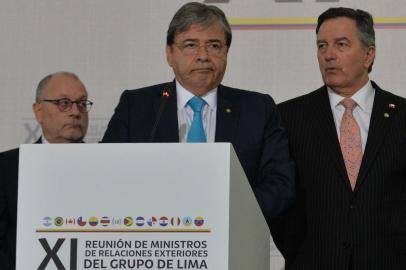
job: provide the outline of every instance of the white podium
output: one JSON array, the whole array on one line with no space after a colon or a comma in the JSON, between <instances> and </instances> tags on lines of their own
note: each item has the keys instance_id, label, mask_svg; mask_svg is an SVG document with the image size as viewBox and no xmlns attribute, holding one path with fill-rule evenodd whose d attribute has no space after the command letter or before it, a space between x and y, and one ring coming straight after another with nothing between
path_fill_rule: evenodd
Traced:
<instances>
[{"instance_id":1,"label":"white podium","mask_svg":"<svg viewBox=\"0 0 406 270\"><path fill-rule=\"evenodd\" d=\"M270 263L270 234L266 223L232 146L226 143L184 144L175 143L171 144L75 144L53 145L22 145L20 150L17 247L17 270L38 269L163 269L268 270Z\"/></svg>"}]
</instances>

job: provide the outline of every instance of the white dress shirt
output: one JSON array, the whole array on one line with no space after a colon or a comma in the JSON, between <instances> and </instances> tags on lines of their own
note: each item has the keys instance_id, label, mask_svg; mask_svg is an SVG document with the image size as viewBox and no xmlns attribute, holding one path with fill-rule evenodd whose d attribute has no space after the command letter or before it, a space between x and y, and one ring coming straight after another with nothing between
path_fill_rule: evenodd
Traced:
<instances>
[{"instance_id":1,"label":"white dress shirt","mask_svg":"<svg viewBox=\"0 0 406 270\"><path fill-rule=\"evenodd\" d=\"M44 144L49 144L49 143L43 134L41 134L41 143Z\"/></svg>"},{"instance_id":2,"label":"white dress shirt","mask_svg":"<svg viewBox=\"0 0 406 270\"><path fill-rule=\"evenodd\" d=\"M187 104L190 99L195 96L191 92L186 89L176 80L177 105L179 132L179 138L180 142L187 142L187 135L191 125L193 118L194 113L192 109ZM207 142L214 142L215 140L216 117L217 101L217 87L201 97L206 103L203 107L202 112L202 116L203 126L205 131Z\"/></svg>"},{"instance_id":3,"label":"white dress shirt","mask_svg":"<svg viewBox=\"0 0 406 270\"><path fill-rule=\"evenodd\" d=\"M375 90L372 86L371 82L369 80L365 85L352 96L351 97L357 104L353 111L353 115L358 124L360 128L362 147L362 151L364 152L367 140L370 122L374 100L375 94ZM340 124L345 110L344 106L340 103L344 98L336 93L328 87L328 94L337 132L338 137L340 140Z\"/></svg>"}]
</instances>

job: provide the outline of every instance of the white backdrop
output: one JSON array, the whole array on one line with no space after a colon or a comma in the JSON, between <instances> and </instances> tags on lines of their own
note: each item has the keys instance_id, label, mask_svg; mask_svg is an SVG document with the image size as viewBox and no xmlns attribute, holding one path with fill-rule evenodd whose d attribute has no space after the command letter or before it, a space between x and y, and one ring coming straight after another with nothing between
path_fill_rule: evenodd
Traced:
<instances>
[{"instance_id":1,"label":"white backdrop","mask_svg":"<svg viewBox=\"0 0 406 270\"><path fill-rule=\"evenodd\" d=\"M0 122L1 130L0 151L34 141L40 133L31 110L36 85L42 77L51 72L63 70L73 71L79 75L87 87L90 98L95 103L90 114L90 124L86 142L95 142L100 140L123 89L131 89L172 80L173 76L166 62L164 52L167 26L175 11L187 1L175 0L123 0L119 1L105 0L45 0L37 1L15 0L0 0L0 57L1 61L0 82ZM355 1L337 0L253 0L217 0L217 5L224 10L233 26L233 42L230 50L228 68L223 82L232 86L269 93L279 102L308 92L320 86L321 81L316 58L315 34L313 26L301 28L300 24L285 31L276 25L284 17L287 21L310 22L329 6L347 6L369 10L381 23L377 29L377 57L371 77L382 87L405 97L406 92L402 89L406 75L406 69L401 68L406 60L404 52L406 37L405 16L406 2L398 0L361 0ZM242 19L251 19L250 23L260 17L265 24L262 29L243 29ZM393 21L396 25L386 23Z\"/></svg>"},{"instance_id":2,"label":"white backdrop","mask_svg":"<svg viewBox=\"0 0 406 270\"><path fill-rule=\"evenodd\" d=\"M40 79L51 72L63 70L76 72L87 87L90 99L95 103L90 114L90 124L86 142L98 142L102 136L123 89L131 89L172 80L173 75L166 63L164 52L167 26L175 11L187 1L177 0L69 0L43 0L39 1L15 0L0 0L0 125L1 129L0 151L15 147L22 143L32 142L40 135L30 107L34 100L35 88ZM377 56L371 76L381 87L405 97L406 92L403 88L406 78L406 69L402 67L406 61L404 50L406 41L406 1L396 0L249 0L210 0L224 10L233 26L233 42L230 49L228 67L223 83L231 86L268 93L278 102L304 94L319 87L321 80L317 64L314 26L301 24L315 21L319 13L332 6L345 6L365 9L371 12L379 23L376 30L377 42ZM277 24L284 21L299 23L285 29ZM252 27L251 23L256 23L259 18L262 26Z\"/></svg>"}]
</instances>

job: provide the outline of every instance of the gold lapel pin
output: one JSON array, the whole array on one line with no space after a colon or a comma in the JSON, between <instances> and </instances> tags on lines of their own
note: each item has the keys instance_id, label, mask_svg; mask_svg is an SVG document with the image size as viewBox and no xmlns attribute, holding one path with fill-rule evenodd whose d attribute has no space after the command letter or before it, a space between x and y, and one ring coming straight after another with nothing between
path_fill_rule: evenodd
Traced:
<instances>
[{"instance_id":1,"label":"gold lapel pin","mask_svg":"<svg viewBox=\"0 0 406 270\"><path fill-rule=\"evenodd\" d=\"M389 116L389 113L384 113L384 117L387 118L389 118L390 114Z\"/></svg>"},{"instance_id":2,"label":"gold lapel pin","mask_svg":"<svg viewBox=\"0 0 406 270\"><path fill-rule=\"evenodd\" d=\"M225 110L227 113L231 113L231 109L230 108L226 108Z\"/></svg>"},{"instance_id":3,"label":"gold lapel pin","mask_svg":"<svg viewBox=\"0 0 406 270\"><path fill-rule=\"evenodd\" d=\"M394 109L396 107L395 104L389 104L389 108L393 108Z\"/></svg>"}]
</instances>

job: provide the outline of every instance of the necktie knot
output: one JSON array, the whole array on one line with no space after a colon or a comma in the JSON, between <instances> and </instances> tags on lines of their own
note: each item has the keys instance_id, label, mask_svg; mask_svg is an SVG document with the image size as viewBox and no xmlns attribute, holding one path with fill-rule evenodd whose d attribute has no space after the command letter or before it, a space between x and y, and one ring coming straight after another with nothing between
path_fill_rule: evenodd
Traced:
<instances>
[{"instance_id":1,"label":"necktie knot","mask_svg":"<svg viewBox=\"0 0 406 270\"><path fill-rule=\"evenodd\" d=\"M346 110L350 110L352 111L357 105L357 104L353 99L349 98L346 98L342 100L341 103L344 107Z\"/></svg>"},{"instance_id":2,"label":"necktie knot","mask_svg":"<svg viewBox=\"0 0 406 270\"><path fill-rule=\"evenodd\" d=\"M200 113L205 103L205 102L202 98L195 96L189 100L188 103L188 104L192 109L194 113Z\"/></svg>"}]
</instances>

